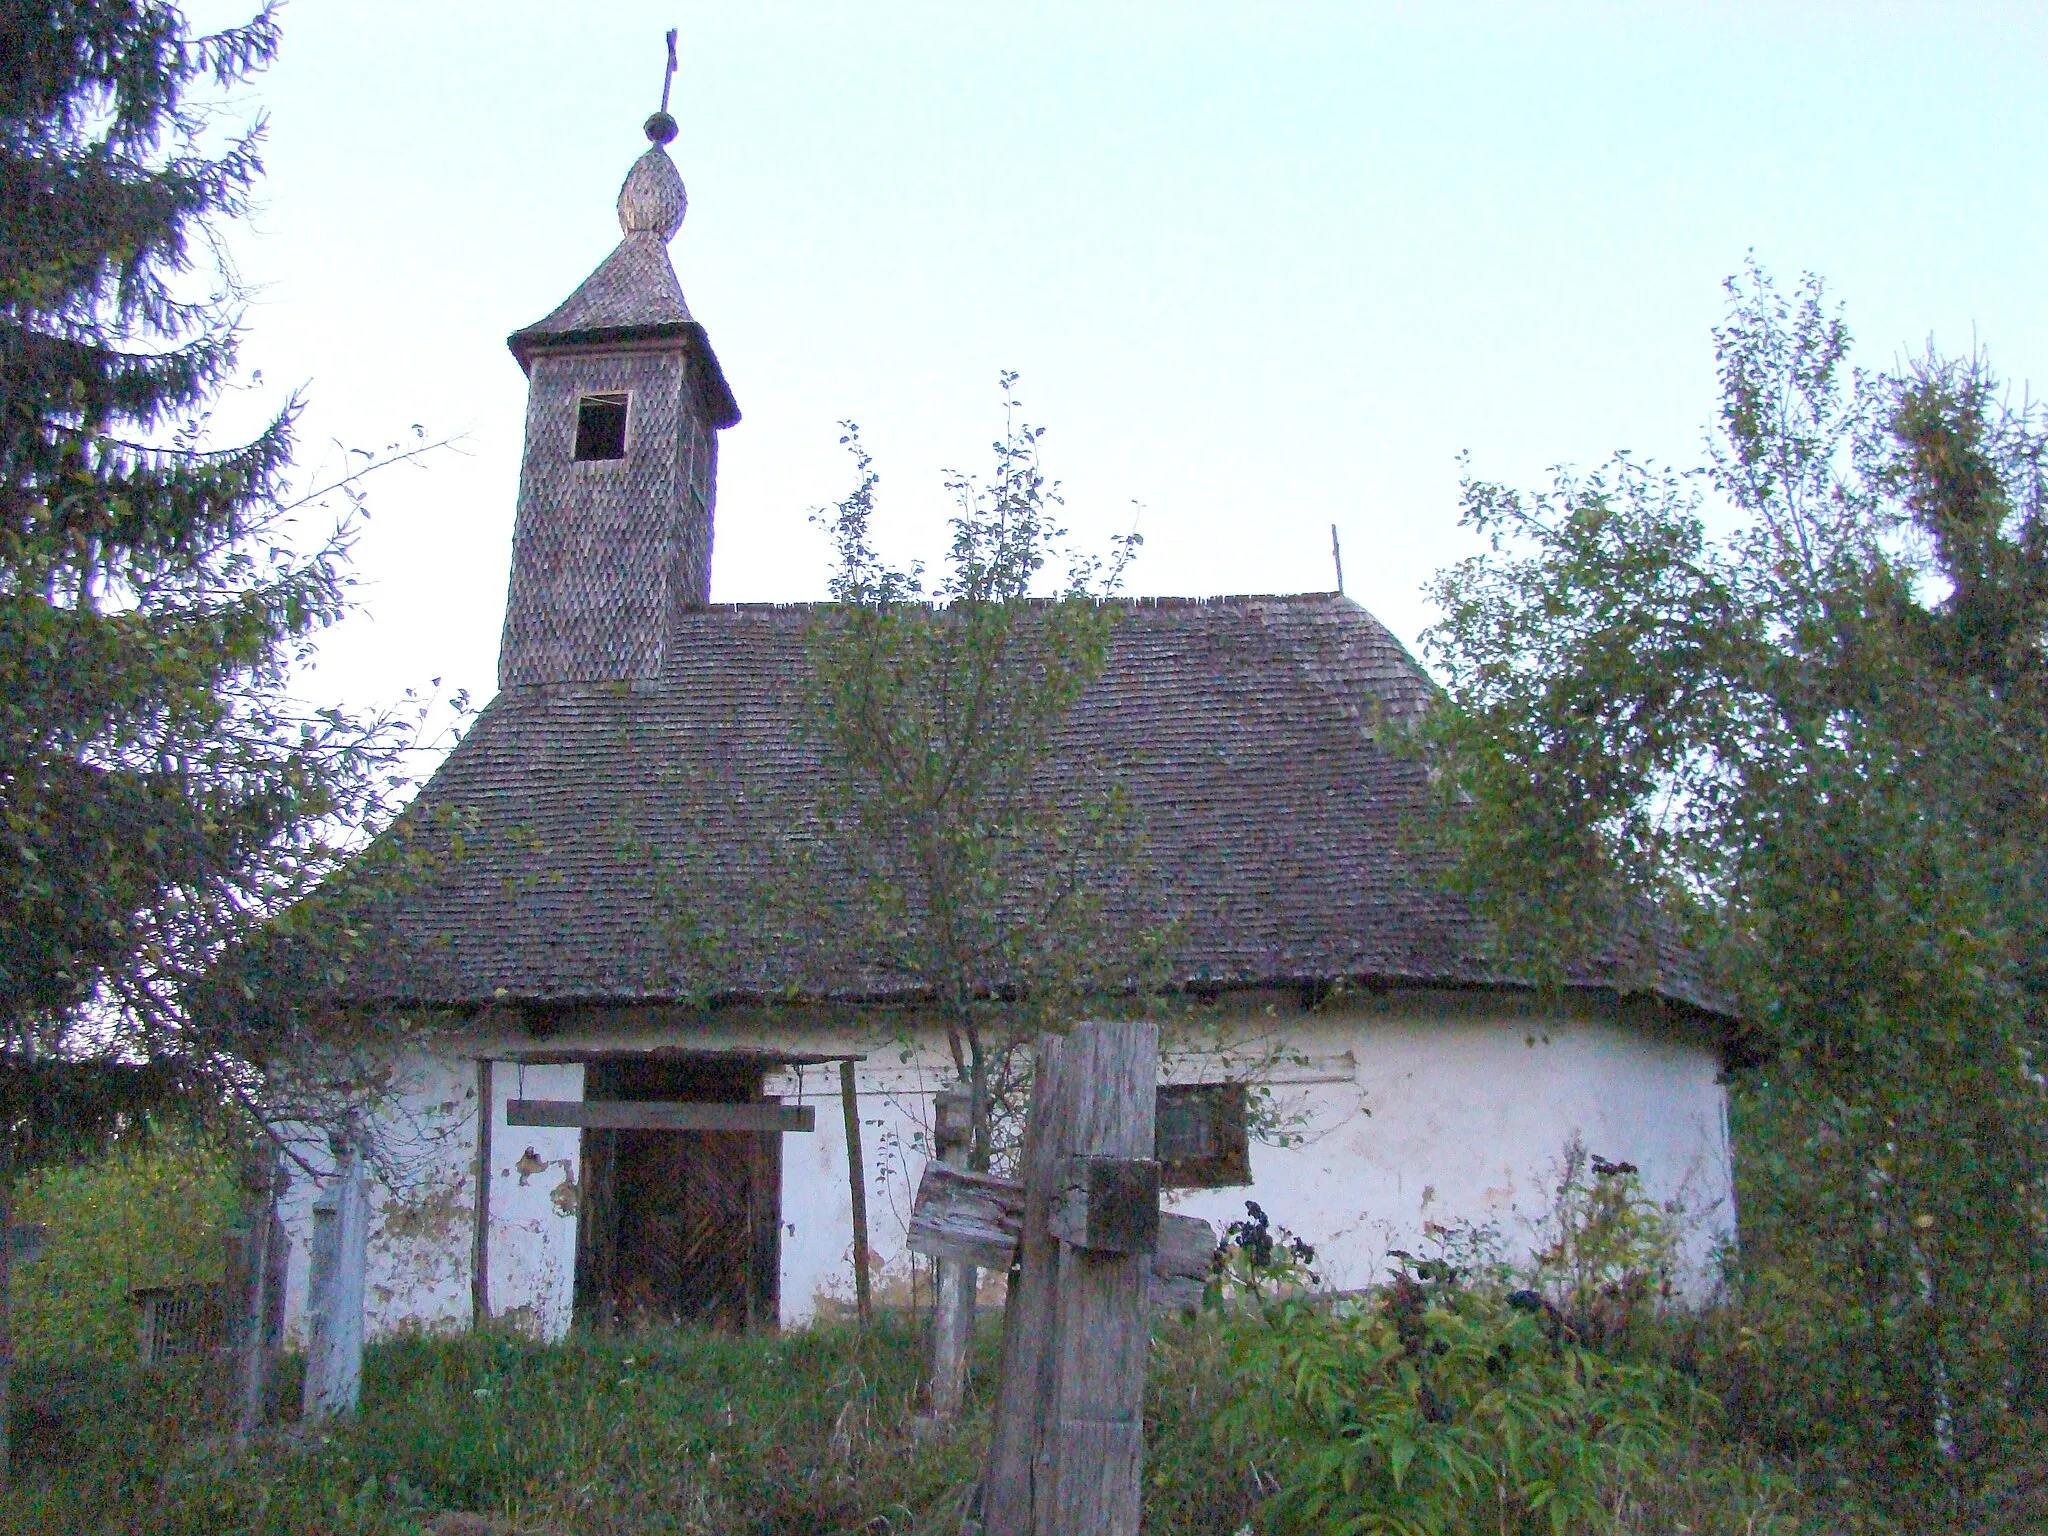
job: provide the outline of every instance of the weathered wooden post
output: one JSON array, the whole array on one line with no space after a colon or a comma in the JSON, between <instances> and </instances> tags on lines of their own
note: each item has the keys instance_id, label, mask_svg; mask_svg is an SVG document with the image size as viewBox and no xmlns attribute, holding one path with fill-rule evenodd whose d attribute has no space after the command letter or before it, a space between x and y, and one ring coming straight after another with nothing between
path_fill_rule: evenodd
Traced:
<instances>
[{"instance_id":1,"label":"weathered wooden post","mask_svg":"<svg viewBox=\"0 0 2048 1536\"><path fill-rule=\"evenodd\" d=\"M853 1258L857 1316L863 1326L871 1321L871 1294L869 1240L866 1205L866 1170L859 1115L856 1060L844 1057L839 1063L839 1069L849 1180Z\"/></svg>"},{"instance_id":2,"label":"weathered wooden post","mask_svg":"<svg viewBox=\"0 0 2048 1536\"><path fill-rule=\"evenodd\" d=\"M495 1112L493 1063L488 1057L477 1058L475 1088L477 1124L472 1174L474 1186L471 1251L471 1329L478 1330L488 1326L491 1318L489 1283L490 1259L490 1206L492 1167L492 1131Z\"/></svg>"},{"instance_id":3,"label":"weathered wooden post","mask_svg":"<svg viewBox=\"0 0 2048 1536\"><path fill-rule=\"evenodd\" d=\"M939 1257L935 1264L935 1297L930 1405L933 1419L944 1422L958 1419L963 1404L978 1277L976 1265L955 1257ZM966 1168L972 1135L971 1098L966 1092L944 1091L934 1095L933 1135L937 1160L953 1168Z\"/></svg>"},{"instance_id":4,"label":"weathered wooden post","mask_svg":"<svg viewBox=\"0 0 2048 1536\"><path fill-rule=\"evenodd\" d=\"M1004 1376L984 1489L983 1527L988 1536L1136 1536L1141 1510L1143 1451L1142 1415L1155 1249L1159 1228L1157 1164L1152 1160L1157 1058L1157 1028L1145 1022L1078 1025L1065 1039L1041 1042L1025 1156L1025 1206L1014 1314L1006 1316Z\"/></svg>"},{"instance_id":5,"label":"weathered wooden post","mask_svg":"<svg viewBox=\"0 0 2048 1536\"><path fill-rule=\"evenodd\" d=\"M1144 1397L1150 1338L1149 1277L1159 1229L1159 1168L1153 1159L1158 1045L1156 1026L1139 1021L1082 1025L1069 1036L1061 1058L1066 1112L1060 1125L1060 1177L1047 1202L1047 1228L1059 1242L1057 1294L1054 1311L1055 1352L1049 1414L1034 1479L1036 1529L1050 1536L1137 1536L1141 1514ZM1051 1507L1044 1507L1049 1475Z\"/></svg>"},{"instance_id":6,"label":"weathered wooden post","mask_svg":"<svg viewBox=\"0 0 2048 1536\"><path fill-rule=\"evenodd\" d=\"M1023 1184L1022 1219L1005 1311L1000 1385L982 1491L982 1530L990 1536L1031 1536L1036 1528L1033 1510L1034 1476L1051 1389L1054 1358L1054 1323L1058 1270L1058 1243L1048 1227L1048 1205L1060 1158L1058 1126L1064 1116L1066 1077L1062 1066L1066 1042L1055 1036L1043 1036L1034 1054L1033 1088L1019 1170Z\"/></svg>"},{"instance_id":7,"label":"weathered wooden post","mask_svg":"<svg viewBox=\"0 0 2048 1536\"><path fill-rule=\"evenodd\" d=\"M1125 1536L1138 1530L1143 1470L1142 1413L1151 1311L1192 1307L1199 1299L1215 1248L1215 1232L1201 1219L1158 1212L1158 1166L1152 1159L1156 1094L1156 1032L1150 1025L1094 1024L1038 1041L1032 1098L1018 1180L928 1163L916 1197L907 1239L913 1251L990 1266L1012 1266L1004 1323L1002 1375L981 1498L981 1531L988 1536Z\"/></svg>"},{"instance_id":8,"label":"weathered wooden post","mask_svg":"<svg viewBox=\"0 0 2048 1536\"><path fill-rule=\"evenodd\" d=\"M336 1172L314 1204L309 1304L311 1334L304 1388L302 1415L308 1423L355 1411L360 1398L369 1212L366 1166L353 1133L335 1137Z\"/></svg>"}]
</instances>

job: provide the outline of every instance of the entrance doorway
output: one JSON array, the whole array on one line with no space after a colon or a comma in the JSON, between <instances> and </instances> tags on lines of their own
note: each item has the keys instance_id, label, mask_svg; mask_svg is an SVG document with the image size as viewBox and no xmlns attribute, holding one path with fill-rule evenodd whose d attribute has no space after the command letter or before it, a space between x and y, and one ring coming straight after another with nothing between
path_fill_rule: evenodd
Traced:
<instances>
[{"instance_id":1,"label":"entrance doorway","mask_svg":"<svg viewBox=\"0 0 2048 1536\"><path fill-rule=\"evenodd\" d=\"M695 1131L585 1128L582 1134L583 1193L578 1225L575 1308L578 1325L604 1330L663 1323L695 1323L728 1331L775 1326L779 1315L780 1133L773 1131ZM585 1101L761 1103L762 1063L707 1055L637 1056L592 1061L586 1069Z\"/></svg>"}]
</instances>

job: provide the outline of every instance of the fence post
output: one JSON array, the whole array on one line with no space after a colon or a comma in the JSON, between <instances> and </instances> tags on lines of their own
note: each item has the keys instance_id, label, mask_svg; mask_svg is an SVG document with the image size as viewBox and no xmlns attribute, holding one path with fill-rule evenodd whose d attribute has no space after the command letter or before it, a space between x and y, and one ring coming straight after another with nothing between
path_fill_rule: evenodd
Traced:
<instances>
[{"instance_id":1,"label":"fence post","mask_svg":"<svg viewBox=\"0 0 2048 1536\"><path fill-rule=\"evenodd\" d=\"M932 1417L939 1422L957 1420L963 1404L978 1277L975 1265L956 1259L940 1258L935 1265L935 1304L933 1324L933 1361L930 1392ZM965 1092L945 1091L934 1096L933 1136L938 1160L954 1168L966 1167L971 1139L971 1098Z\"/></svg>"},{"instance_id":2,"label":"fence post","mask_svg":"<svg viewBox=\"0 0 2048 1536\"><path fill-rule=\"evenodd\" d=\"M369 1212L366 1167L354 1138L345 1135L335 1138L336 1173L313 1205L312 1277L310 1290L311 1336L304 1389L303 1416L309 1423L356 1410L360 1398Z\"/></svg>"}]
</instances>

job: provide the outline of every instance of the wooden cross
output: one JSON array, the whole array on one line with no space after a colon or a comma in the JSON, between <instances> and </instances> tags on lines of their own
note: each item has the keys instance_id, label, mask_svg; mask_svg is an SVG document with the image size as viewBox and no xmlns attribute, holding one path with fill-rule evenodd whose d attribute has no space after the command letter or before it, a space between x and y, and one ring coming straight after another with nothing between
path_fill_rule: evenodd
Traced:
<instances>
[{"instance_id":1,"label":"wooden cross","mask_svg":"<svg viewBox=\"0 0 2048 1536\"><path fill-rule=\"evenodd\" d=\"M1078 1024L1066 1037L1042 1037L1034 1059L1032 1099L1018 1181L976 1174L934 1160L926 1169L913 1210L908 1245L918 1251L1011 1270L1003 1343L1003 1365L981 1497L982 1536L1136 1536L1141 1513L1144 1394L1151 1308L1196 1300L1216 1244L1208 1223L1158 1211L1159 1168L1153 1158L1158 1031L1148 1022Z\"/></svg>"}]
</instances>

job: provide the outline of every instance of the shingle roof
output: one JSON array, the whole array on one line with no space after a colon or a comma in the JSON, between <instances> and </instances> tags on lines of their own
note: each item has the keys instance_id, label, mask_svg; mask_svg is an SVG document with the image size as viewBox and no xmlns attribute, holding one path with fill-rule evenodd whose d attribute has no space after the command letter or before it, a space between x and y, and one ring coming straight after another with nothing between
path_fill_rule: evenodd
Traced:
<instances>
[{"instance_id":1,"label":"shingle roof","mask_svg":"<svg viewBox=\"0 0 2048 1536\"><path fill-rule=\"evenodd\" d=\"M815 608L747 605L695 608L679 615L658 681L514 688L497 696L427 786L399 831L447 854L450 822L462 825L461 851L436 864L390 907L369 961L350 988L360 1002L639 1001L710 994L759 995L787 986L856 993L878 989L852 956L839 956L822 983L764 943L726 942L682 965L662 926L646 849L690 847L709 874L690 893L723 932L747 934L755 852L808 814L822 786L821 744L805 725L806 636ZM1431 685L1397 640L1362 608L1336 595L1126 601L1105 671L1069 716L1062 752L1106 766L1121 779L1146 840L1154 877L1143 887L1148 920L1177 919L1173 974L1187 984L1246 985L1348 980L1379 984L1490 985L1503 982L1488 963L1485 929L1467 906L1437 885L1402 832L1403 819L1425 808L1421 770L1377 741L1378 721L1409 718L1430 699ZM1682 953L1661 947L1651 966L1637 958L1589 969L1576 982L1635 991L1649 974L1659 995L1719 1012Z\"/></svg>"},{"instance_id":2,"label":"shingle roof","mask_svg":"<svg viewBox=\"0 0 2048 1536\"><path fill-rule=\"evenodd\" d=\"M664 242L651 231L629 232L597 268L551 314L513 334L518 343L619 328L682 325L692 320Z\"/></svg>"},{"instance_id":3,"label":"shingle roof","mask_svg":"<svg viewBox=\"0 0 2048 1536\"><path fill-rule=\"evenodd\" d=\"M550 314L510 335L507 343L523 369L530 373L534 354L545 349L679 341L700 377L713 425L724 430L739 421L739 413L704 331L692 318L666 248L686 215L687 199L682 180L660 142L653 143L631 166L618 198L618 217L623 239L589 276Z\"/></svg>"}]
</instances>

